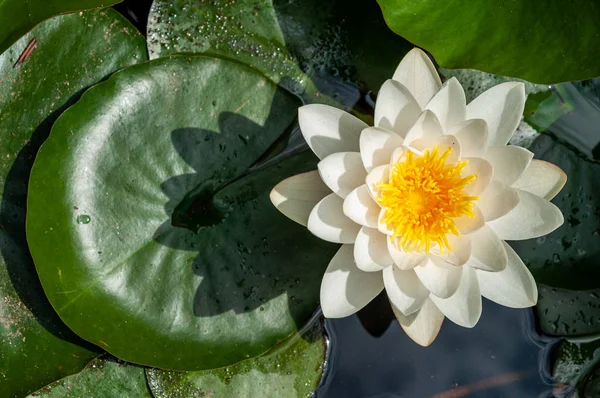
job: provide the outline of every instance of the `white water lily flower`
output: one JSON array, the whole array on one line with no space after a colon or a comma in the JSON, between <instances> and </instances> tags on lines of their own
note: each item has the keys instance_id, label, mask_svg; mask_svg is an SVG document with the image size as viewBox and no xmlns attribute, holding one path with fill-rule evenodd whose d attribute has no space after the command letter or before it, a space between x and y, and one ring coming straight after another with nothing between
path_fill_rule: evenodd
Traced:
<instances>
[{"instance_id":1,"label":"white water lily flower","mask_svg":"<svg viewBox=\"0 0 600 398\"><path fill-rule=\"evenodd\" d=\"M480 319L483 296L497 303L514 308L530 307L537 303L537 288L531 273L505 240L530 239L550 233L563 223L562 213L549 200L557 194L566 182L566 174L556 166L533 158L533 153L521 147L507 145L521 118L525 101L524 84L511 82L498 85L485 92L467 105L463 88L454 77L442 84L430 59L420 49L413 49L403 58L392 79L383 84L376 102L374 128L342 110L323 105L307 105L299 109L300 128L309 146L321 160L317 170L288 178L277 185L271 193L271 201L287 217L306 226L316 236L342 245L329 264L321 284L321 304L324 315L330 318L346 317L361 309L384 289L403 329L416 343L426 346L434 341L445 317L463 327L473 327Z\"/></svg>"}]
</instances>

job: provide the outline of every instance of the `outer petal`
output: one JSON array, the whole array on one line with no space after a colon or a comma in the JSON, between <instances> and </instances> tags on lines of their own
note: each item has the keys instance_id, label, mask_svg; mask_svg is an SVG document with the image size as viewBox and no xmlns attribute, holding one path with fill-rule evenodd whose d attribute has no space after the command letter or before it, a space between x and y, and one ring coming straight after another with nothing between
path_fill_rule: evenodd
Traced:
<instances>
[{"instance_id":1,"label":"outer petal","mask_svg":"<svg viewBox=\"0 0 600 398\"><path fill-rule=\"evenodd\" d=\"M402 314L392 303L393 311L401 326L408 336L419 345L426 347L430 345L435 339L439 333L444 319L443 315L431 300L427 299L419 311L407 316Z\"/></svg>"},{"instance_id":2,"label":"outer petal","mask_svg":"<svg viewBox=\"0 0 600 398\"><path fill-rule=\"evenodd\" d=\"M365 306L384 289L382 273L370 273L359 270L354 263L353 256L353 245L343 245L332 259L326 271L322 281L320 297L322 310L325 317L330 318L342 318L353 314Z\"/></svg>"},{"instance_id":3,"label":"outer petal","mask_svg":"<svg viewBox=\"0 0 600 398\"><path fill-rule=\"evenodd\" d=\"M401 312L406 315L416 312L420 309L425 301L429 296L429 291L421 282L413 270L402 271L394 266L390 266L383 270L383 277L386 292L391 303Z\"/></svg>"},{"instance_id":4,"label":"outer petal","mask_svg":"<svg viewBox=\"0 0 600 398\"><path fill-rule=\"evenodd\" d=\"M513 308L526 308L536 305L538 296L537 286L531 273L524 264L519 257L509 245L503 242L504 247L508 256L508 261L507 266L504 270L497 272L476 271L482 295L488 299L502 305Z\"/></svg>"},{"instance_id":5,"label":"outer petal","mask_svg":"<svg viewBox=\"0 0 600 398\"><path fill-rule=\"evenodd\" d=\"M421 281L427 288L430 292L439 297L443 298L447 298L453 295L458 288L461 278L463 267L458 267L450 264L435 256L431 256L423 264L415 268L415 271Z\"/></svg>"},{"instance_id":6,"label":"outer petal","mask_svg":"<svg viewBox=\"0 0 600 398\"><path fill-rule=\"evenodd\" d=\"M486 225L479 230L468 236L471 238L472 246L471 257L467 263L468 266L486 271L496 272L504 270L506 268L508 260L504 244L490 227Z\"/></svg>"},{"instance_id":7,"label":"outer petal","mask_svg":"<svg viewBox=\"0 0 600 398\"><path fill-rule=\"evenodd\" d=\"M464 121L466 117L466 99L464 91L462 87L456 78L452 77L444 83L440 90L437 92L427 105L425 109L429 109L435 113L445 131L447 131L459 123Z\"/></svg>"},{"instance_id":8,"label":"outer petal","mask_svg":"<svg viewBox=\"0 0 600 398\"><path fill-rule=\"evenodd\" d=\"M365 178L367 174L362 164L361 155L357 152L338 152L327 156L318 163L318 171L324 183L335 193L343 199L353 190L364 183Z\"/></svg>"},{"instance_id":9,"label":"outer petal","mask_svg":"<svg viewBox=\"0 0 600 398\"><path fill-rule=\"evenodd\" d=\"M381 208L379 206L372 198L366 185L363 185L353 190L346 198L343 203L343 211L346 216L358 224L372 228L377 228L378 220L378 216Z\"/></svg>"},{"instance_id":10,"label":"outer petal","mask_svg":"<svg viewBox=\"0 0 600 398\"><path fill-rule=\"evenodd\" d=\"M475 326L481 316L482 308L482 301L478 282L475 270L469 267L465 267L463 271L461 281L457 291L451 297L444 299L432 295L431 299L444 315L453 322L464 327L471 328Z\"/></svg>"},{"instance_id":11,"label":"outer petal","mask_svg":"<svg viewBox=\"0 0 600 398\"><path fill-rule=\"evenodd\" d=\"M548 162L534 159L520 177L513 185L513 187L528 191L545 199L550 200L558 194L565 184L567 180L567 175L558 167Z\"/></svg>"},{"instance_id":12,"label":"outer petal","mask_svg":"<svg viewBox=\"0 0 600 398\"><path fill-rule=\"evenodd\" d=\"M407 270L412 269L422 264L427 260L427 256L422 253L417 253L407 252L402 250L398 248L394 242L390 239L386 239L388 251L396 267L400 270Z\"/></svg>"},{"instance_id":13,"label":"outer petal","mask_svg":"<svg viewBox=\"0 0 600 398\"><path fill-rule=\"evenodd\" d=\"M344 111L327 105L317 104L311 104L300 107L298 112L299 124L303 135L306 141L315 154L321 159L335 152L359 152L359 137L362 130L369 126L354 116Z\"/></svg>"},{"instance_id":14,"label":"outer petal","mask_svg":"<svg viewBox=\"0 0 600 398\"><path fill-rule=\"evenodd\" d=\"M493 146L488 148L485 158L491 163L494 168L494 179L502 182L508 185L511 185L519 179L530 163L533 157L533 153L524 148L516 146Z\"/></svg>"},{"instance_id":15,"label":"outer petal","mask_svg":"<svg viewBox=\"0 0 600 398\"><path fill-rule=\"evenodd\" d=\"M474 181L465 187L465 191L471 195L477 196L484 192L488 185L492 179L494 170L493 166L487 161L481 158L462 158L470 162L463 168L462 176L475 175L478 177Z\"/></svg>"},{"instance_id":16,"label":"outer petal","mask_svg":"<svg viewBox=\"0 0 600 398\"><path fill-rule=\"evenodd\" d=\"M469 234L474 232L482 228L485 224L485 220L483 215L477 204L475 204L474 209L475 217L473 218L465 216L460 217L455 219L454 220L458 229L461 234Z\"/></svg>"},{"instance_id":17,"label":"outer petal","mask_svg":"<svg viewBox=\"0 0 600 398\"><path fill-rule=\"evenodd\" d=\"M321 239L336 243L354 243L361 226L357 224L344 215L342 208L343 206L343 200L338 196L334 194L329 194L314 207L310 214L307 225L308 230Z\"/></svg>"},{"instance_id":18,"label":"outer petal","mask_svg":"<svg viewBox=\"0 0 600 398\"><path fill-rule=\"evenodd\" d=\"M414 123L421 112L421 108L407 87L395 80L387 80L382 86L378 94L375 109L375 117L374 115L375 126L393 131L403 137Z\"/></svg>"},{"instance_id":19,"label":"outer petal","mask_svg":"<svg viewBox=\"0 0 600 398\"><path fill-rule=\"evenodd\" d=\"M413 95L420 107L423 109L430 100L439 89L441 85L441 81L437 72L433 64L427 55L421 49L415 48L408 52L401 62L393 75L393 79L403 84Z\"/></svg>"},{"instance_id":20,"label":"outer petal","mask_svg":"<svg viewBox=\"0 0 600 398\"><path fill-rule=\"evenodd\" d=\"M437 138L442 135L444 131L436 115L431 110L425 110L419 117L407 134L404 141L404 146L410 146L412 142L418 139L432 140Z\"/></svg>"},{"instance_id":21,"label":"outer petal","mask_svg":"<svg viewBox=\"0 0 600 398\"><path fill-rule=\"evenodd\" d=\"M517 82L506 82L491 88L480 95L467 105L467 119L471 119L480 118L486 120L489 130L489 145L506 145L514 133L521 119L526 97L523 83Z\"/></svg>"},{"instance_id":22,"label":"outer petal","mask_svg":"<svg viewBox=\"0 0 600 398\"><path fill-rule=\"evenodd\" d=\"M331 193L329 189L323 182L319 176L318 172L315 170L309 172L290 177L282 181L274 187L270 194L271 201L278 210L287 217L296 222L305 226L307 225L309 216L312 210L318 202Z\"/></svg>"},{"instance_id":23,"label":"outer petal","mask_svg":"<svg viewBox=\"0 0 600 398\"><path fill-rule=\"evenodd\" d=\"M371 170L368 174L365 180L367 186L374 200L380 195L380 188L378 187L378 183L386 183L389 181L390 167L389 165L383 165L375 167L372 171Z\"/></svg>"},{"instance_id":24,"label":"outer petal","mask_svg":"<svg viewBox=\"0 0 600 398\"><path fill-rule=\"evenodd\" d=\"M460 143L463 157L478 157L480 158L484 156L488 145L488 130L487 123L482 119L471 119L460 123L452 128L446 133L456 136Z\"/></svg>"},{"instance_id":25,"label":"outer petal","mask_svg":"<svg viewBox=\"0 0 600 398\"><path fill-rule=\"evenodd\" d=\"M488 223L488 224L498 235L501 240L521 240L539 237L547 234L553 231L563 224L564 220L562 213L555 205L529 192L517 189L519 197L519 202L517 206L504 216Z\"/></svg>"},{"instance_id":26,"label":"outer petal","mask_svg":"<svg viewBox=\"0 0 600 398\"><path fill-rule=\"evenodd\" d=\"M354 256L355 262L358 268L366 272L380 271L392 265L393 261L387 249L387 236L381 233L376 229L362 227L355 241L354 252Z\"/></svg>"},{"instance_id":27,"label":"outer petal","mask_svg":"<svg viewBox=\"0 0 600 398\"><path fill-rule=\"evenodd\" d=\"M501 217L507 214L519 204L519 197L517 190L501 182L493 180L481 196L479 201L477 202L487 223Z\"/></svg>"},{"instance_id":28,"label":"outer petal","mask_svg":"<svg viewBox=\"0 0 600 398\"><path fill-rule=\"evenodd\" d=\"M375 166L385 165L390 163L390 158L395 149L402 146L404 140L401 136L393 132L376 127L369 127L362 131L360 138L360 154L365 168L369 173Z\"/></svg>"}]
</instances>

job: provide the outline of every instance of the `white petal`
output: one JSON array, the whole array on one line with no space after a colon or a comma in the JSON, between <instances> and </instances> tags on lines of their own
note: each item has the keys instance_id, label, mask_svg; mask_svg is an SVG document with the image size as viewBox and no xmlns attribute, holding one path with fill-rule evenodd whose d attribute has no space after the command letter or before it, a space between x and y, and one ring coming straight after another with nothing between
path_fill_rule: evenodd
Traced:
<instances>
[{"instance_id":1,"label":"white petal","mask_svg":"<svg viewBox=\"0 0 600 398\"><path fill-rule=\"evenodd\" d=\"M449 148L451 149L451 153L446 160L446 164L455 164L461 157L461 149L459 141L455 136L449 135L442 135L434 138L422 138L411 141L410 149L415 149L420 152L424 152L431 149L436 145L441 155Z\"/></svg>"},{"instance_id":2,"label":"white petal","mask_svg":"<svg viewBox=\"0 0 600 398\"><path fill-rule=\"evenodd\" d=\"M404 140L401 136L393 132L376 127L369 127L362 131L360 138L360 153L365 169L370 172L373 168L377 166L389 164L391 156L395 149L401 147Z\"/></svg>"},{"instance_id":3,"label":"white petal","mask_svg":"<svg viewBox=\"0 0 600 398\"><path fill-rule=\"evenodd\" d=\"M380 211L378 218L378 225L377 227L380 232L388 236L392 236L394 232L393 230L388 227L386 223L382 222L385 215L386 210L382 208Z\"/></svg>"},{"instance_id":4,"label":"white petal","mask_svg":"<svg viewBox=\"0 0 600 398\"><path fill-rule=\"evenodd\" d=\"M329 189L323 182L319 176L318 172L316 170L290 177L277 184L270 193L270 199L274 206L284 215L294 221L304 226L307 225L309 216L312 210L318 202L331 193Z\"/></svg>"},{"instance_id":5,"label":"white petal","mask_svg":"<svg viewBox=\"0 0 600 398\"><path fill-rule=\"evenodd\" d=\"M394 151L391 156L390 162L392 165L401 161L404 156L409 149L407 147L401 146L403 147L400 147L395 150ZM391 172L391 167L390 170Z\"/></svg>"},{"instance_id":6,"label":"white petal","mask_svg":"<svg viewBox=\"0 0 600 398\"><path fill-rule=\"evenodd\" d=\"M323 315L328 318L342 318L353 314L365 306L384 289L382 274L378 272L364 272L357 268L354 262L353 255L353 245L343 245L329 263L322 281L320 294L321 306L323 311Z\"/></svg>"},{"instance_id":7,"label":"white petal","mask_svg":"<svg viewBox=\"0 0 600 398\"><path fill-rule=\"evenodd\" d=\"M462 87L456 78L452 77L444 83L440 90L438 91L427 105L425 109L428 109L434 112L438 118L443 128L447 131L459 123L464 121L466 117L466 99L464 91Z\"/></svg>"},{"instance_id":8,"label":"white petal","mask_svg":"<svg viewBox=\"0 0 600 398\"><path fill-rule=\"evenodd\" d=\"M509 245L503 242L508 258L508 262L507 267L503 270L498 272L476 271L480 286L481 294L488 299L502 305L513 308L526 308L536 305L538 296L537 286L531 273L524 264L519 257Z\"/></svg>"},{"instance_id":9,"label":"white petal","mask_svg":"<svg viewBox=\"0 0 600 398\"><path fill-rule=\"evenodd\" d=\"M386 165L378 166L369 172L365 180L367 186L374 200L380 196L380 189L378 185L380 183L387 183L389 180L390 166Z\"/></svg>"},{"instance_id":10,"label":"white petal","mask_svg":"<svg viewBox=\"0 0 600 398\"><path fill-rule=\"evenodd\" d=\"M404 146L412 146L412 142L418 139L432 140L437 138L442 135L444 131L436 115L431 110L425 110L419 117L407 134L404 140Z\"/></svg>"},{"instance_id":11,"label":"white petal","mask_svg":"<svg viewBox=\"0 0 600 398\"><path fill-rule=\"evenodd\" d=\"M427 257L423 253L419 253L407 252L397 247L397 243L388 238L387 241L387 245L388 251L394 263L398 269L403 270L408 270L422 264L426 261Z\"/></svg>"},{"instance_id":12,"label":"white petal","mask_svg":"<svg viewBox=\"0 0 600 398\"><path fill-rule=\"evenodd\" d=\"M468 262L471 256L472 246L470 235L464 235L456 236L452 234L448 234L447 237L449 243L453 251L445 250L443 254L439 254L439 246L436 245L432 253L437 255L447 262L456 266L460 266Z\"/></svg>"},{"instance_id":13,"label":"white petal","mask_svg":"<svg viewBox=\"0 0 600 398\"><path fill-rule=\"evenodd\" d=\"M380 271L387 267L392 265L393 261L387 249L387 236L381 233L376 229L362 227L355 241L354 252L354 258L358 268L366 272Z\"/></svg>"},{"instance_id":14,"label":"white petal","mask_svg":"<svg viewBox=\"0 0 600 398\"><path fill-rule=\"evenodd\" d=\"M534 159L520 177L513 185L514 188L518 188L530 192L547 200L550 200L558 194L565 184L567 180L567 175L558 167L548 162Z\"/></svg>"},{"instance_id":15,"label":"white petal","mask_svg":"<svg viewBox=\"0 0 600 398\"><path fill-rule=\"evenodd\" d=\"M493 180L480 197L480 199L477 203L481 210L486 222L492 221L501 217L507 214L519 204L519 197L517 190L501 182Z\"/></svg>"},{"instance_id":16,"label":"white petal","mask_svg":"<svg viewBox=\"0 0 600 398\"><path fill-rule=\"evenodd\" d=\"M391 303L401 312L407 316L419 310L425 301L429 296L429 292L426 287L422 284L413 270L402 271L394 266L390 266L383 270L383 277L386 292Z\"/></svg>"},{"instance_id":17,"label":"white petal","mask_svg":"<svg viewBox=\"0 0 600 398\"><path fill-rule=\"evenodd\" d=\"M393 75L393 79L403 84L412 94L422 109L425 106L439 89L441 85L441 81L437 72L433 64L427 55L421 49L415 48L408 52L401 62Z\"/></svg>"},{"instance_id":18,"label":"white petal","mask_svg":"<svg viewBox=\"0 0 600 398\"><path fill-rule=\"evenodd\" d=\"M487 149L488 135L488 130L487 123L482 119L469 119L455 126L446 133L456 136L460 143L463 157L483 157Z\"/></svg>"},{"instance_id":19,"label":"white petal","mask_svg":"<svg viewBox=\"0 0 600 398\"><path fill-rule=\"evenodd\" d=\"M318 171L324 183L335 193L343 199L353 190L364 183L365 178L367 174L362 163L360 152L338 152L327 156L318 163Z\"/></svg>"},{"instance_id":20,"label":"white petal","mask_svg":"<svg viewBox=\"0 0 600 398\"><path fill-rule=\"evenodd\" d=\"M494 170L492 166L487 160L480 158L462 158L469 162L462 171L462 176L477 175L476 179L465 187L465 190L469 195L478 196L486 189L492 179Z\"/></svg>"},{"instance_id":21,"label":"white petal","mask_svg":"<svg viewBox=\"0 0 600 398\"><path fill-rule=\"evenodd\" d=\"M318 237L324 240L336 243L354 243L361 226L357 224L344 215L343 210L343 200L338 196L334 194L329 194L314 207L310 214L307 225L308 230Z\"/></svg>"},{"instance_id":22,"label":"white petal","mask_svg":"<svg viewBox=\"0 0 600 398\"><path fill-rule=\"evenodd\" d=\"M460 282L463 267L455 266L450 264L435 256L430 256L425 262L414 269L420 280L432 294L442 298L448 298L456 292Z\"/></svg>"},{"instance_id":23,"label":"white petal","mask_svg":"<svg viewBox=\"0 0 600 398\"><path fill-rule=\"evenodd\" d=\"M517 189L519 197L519 203L509 213L502 217L487 223L497 233L499 238L503 240L521 240L539 237L547 234L553 231L563 224L564 220L562 213L555 205L538 196L523 190Z\"/></svg>"},{"instance_id":24,"label":"white petal","mask_svg":"<svg viewBox=\"0 0 600 398\"><path fill-rule=\"evenodd\" d=\"M354 190L344 199L343 208L344 214L349 218L358 224L372 228L377 228L378 220L380 209L379 205L373 200L366 185L364 184Z\"/></svg>"},{"instance_id":25,"label":"white petal","mask_svg":"<svg viewBox=\"0 0 600 398\"><path fill-rule=\"evenodd\" d=\"M462 278L457 291L451 297L444 299L432 295L431 299L434 303L447 318L460 326L470 328L474 327L480 318L482 310L482 301L478 282L475 270L469 267L465 267L462 274Z\"/></svg>"},{"instance_id":26,"label":"white petal","mask_svg":"<svg viewBox=\"0 0 600 398\"><path fill-rule=\"evenodd\" d=\"M486 271L496 272L505 269L507 265L507 255L502 242L491 228L486 225L479 230L469 235L472 245L471 257L467 263L468 266Z\"/></svg>"},{"instance_id":27,"label":"white petal","mask_svg":"<svg viewBox=\"0 0 600 398\"><path fill-rule=\"evenodd\" d=\"M533 157L533 153L526 149L518 146L493 146L488 148L485 158L491 163L494 168L494 179L502 182L508 185L511 185L519 179L530 163Z\"/></svg>"},{"instance_id":28,"label":"white petal","mask_svg":"<svg viewBox=\"0 0 600 398\"><path fill-rule=\"evenodd\" d=\"M489 131L488 141L489 145L506 145L514 133L522 117L526 97L523 83L517 82L507 82L493 87L480 95L467 105L467 119L473 119L477 118L484 119L487 123Z\"/></svg>"},{"instance_id":29,"label":"white petal","mask_svg":"<svg viewBox=\"0 0 600 398\"><path fill-rule=\"evenodd\" d=\"M443 315L435 305L431 299L427 299L424 303L419 311L407 316L403 314L392 304L392 309L402 328L409 337L418 344L425 347L429 346L435 339L439 333L444 319Z\"/></svg>"},{"instance_id":30,"label":"white petal","mask_svg":"<svg viewBox=\"0 0 600 398\"><path fill-rule=\"evenodd\" d=\"M457 228L461 234L469 234L474 232L482 228L485 224L485 220L483 215L477 204L475 204L474 209L475 216L474 218L463 216L454 219Z\"/></svg>"},{"instance_id":31,"label":"white petal","mask_svg":"<svg viewBox=\"0 0 600 398\"><path fill-rule=\"evenodd\" d=\"M300 128L306 141L315 154L321 159L335 152L359 152L359 137L362 130L369 126L354 116L344 111L327 105L317 104L311 104L300 107L298 111L298 119Z\"/></svg>"},{"instance_id":32,"label":"white petal","mask_svg":"<svg viewBox=\"0 0 600 398\"><path fill-rule=\"evenodd\" d=\"M393 80L387 80L382 86L377 96L374 119L375 126L390 130L395 132L401 136L405 136L408 130L414 123L421 112L421 108L409 90L402 84Z\"/></svg>"}]
</instances>

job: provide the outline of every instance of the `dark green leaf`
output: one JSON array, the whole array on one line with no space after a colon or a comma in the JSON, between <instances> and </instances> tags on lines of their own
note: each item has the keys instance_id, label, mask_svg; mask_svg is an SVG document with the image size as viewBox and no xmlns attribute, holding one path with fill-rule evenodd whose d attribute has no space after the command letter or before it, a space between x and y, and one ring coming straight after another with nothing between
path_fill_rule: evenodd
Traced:
<instances>
[{"instance_id":1,"label":"dark green leaf","mask_svg":"<svg viewBox=\"0 0 600 398\"><path fill-rule=\"evenodd\" d=\"M108 356L104 356L93 361L79 373L60 380L45 387L27 397L28 398L38 397L55 398L80 398L84 397L105 398L125 397L130 398L153 398L147 384L144 368L120 362Z\"/></svg>"},{"instance_id":2,"label":"dark green leaf","mask_svg":"<svg viewBox=\"0 0 600 398\"><path fill-rule=\"evenodd\" d=\"M544 334L554 336L566 336L573 337L577 336L600 335L600 289L588 291L572 291L548 287L541 285L539 288L539 296L536 311L539 321L540 328Z\"/></svg>"},{"instance_id":3,"label":"dark green leaf","mask_svg":"<svg viewBox=\"0 0 600 398\"><path fill-rule=\"evenodd\" d=\"M0 397L20 397L53 381L79 370L97 354L80 346L82 342L61 321L48 302L40 284L30 255L25 236L25 216L28 178L37 150L47 136L54 121L67 105L77 99L81 91L118 69L145 58L145 40L131 25L113 10L100 10L53 18L41 24L0 56L0 189L3 193L0 215ZM37 48L24 64L13 68L16 59L34 37L38 40Z\"/></svg>"},{"instance_id":4,"label":"dark green leaf","mask_svg":"<svg viewBox=\"0 0 600 398\"><path fill-rule=\"evenodd\" d=\"M565 217L565 224L547 236L529 240L509 242L531 270L537 282L555 287L578 290L594 289L600 287L600 246L598 242L600 238L600 185L597 180L600 173L600 164L585 157L580 153L563 143L547 135L541 135L529 149L534 153L536 158L548 161L560 167L568 176L567 184L553 201L561 210Z\"/></svg>"},{"instance_id":5,"label":"dark green leaf","mask_svg":"<svg viewBox=\"0 0 600 398\"><path fill-rule=\"evenodd\" d=\"M416 45L430 51L440 65L446 68L466 68L477 69L496 74L521 78L536 83L553 83L591 78L600 75L600 65L595 58L600 50L600 25L598 21L600 14L600 4L593 0L576 0L567 2L560 0L519 0L499 2L484 0L466 1L378 0L386 20L392 30Z\"/></svg>"},{"instance_id":6,"label":"dark green leaf","mask_svg":"<svg viewBox=\"0 0 600 398\"><path fill-rule=\"evenodd\" d=\"M384 81L391 78L396 67L403 56L412 45L389 31L375 2L367 2L360 0L336 0L330 1L310 0L299 2L264 0L240 0L236 1L220 0L205 2L201 0L155 0L148 23L149 50L151 58L182 52L210 54L233 59L256 68L273 80L295 93L303 95L305 101L339 103L349 108L360 100L360 90L377 92Z\"/></svg>"},{"instance_id":7,"label":"dark green leaf","mask_svg":"<svg viewBox=\"0 0 600 398\"><path fill-rule=\"evenodd\" d=\"M7 50L11 45L42 21L58 15L88 9L109 6L118 3L123 0L54 0L50 1L44 0L5 0L0 2L0 54Z\"/></svg>"},{"instance_id":8,"label":"dark green leaf","mask_svg":"<svg viewBox=\"0 0 600 398\"><path fill-rule=\"evenodd\" d=\"M554 354L554 360L552 368L552 376L556 390L562 392L559 396L564 396L586 398L594 398L598 395L581 394L584 388L588 391L598 387L594 381L594 376L595 370L600 362L600 340L594 340L577 342L564 340L560 342ZM572 395L566 392L576 392Z\"/></svg>"},{"instance_id":9,"label":"dark green leaf","mask_svg":"<svg viewBox=\"0 0 600 398\"><path fill-rule=\"evenodd\" d=\"M299 105L297 99L252 70L238 63L199 56L174 56L127 68L89 91L55 123L51 135L40 151L32 175L28 205L27 231L31 250L47 295L63 320L79 335L127 361L176 370L201 370L229 365L263 353L301 327L317 305L321 276L336 247L311 235L306 228L288 221L272 205L267 195L273 186L285 177L315 167L316 159L310 152L245 176L248 169L293 122Z\"/></svg>"},{"instance_id":10,"label":"dark green leaf","mask_svg":"<svg viewBox=\"0 0 600 398\"><path fill-rule=\"evenodd\" d=\"M249 359L230 367L212 370L195 372L176 372L151 369L146 370L149 385L155 398L219 397L240 398L306 398L311 397L322 376L326 350L326 345L322 320L316 319L300 334L296 334L287 341L277 346L261 357Z\"/></svg>"}]
</instances>

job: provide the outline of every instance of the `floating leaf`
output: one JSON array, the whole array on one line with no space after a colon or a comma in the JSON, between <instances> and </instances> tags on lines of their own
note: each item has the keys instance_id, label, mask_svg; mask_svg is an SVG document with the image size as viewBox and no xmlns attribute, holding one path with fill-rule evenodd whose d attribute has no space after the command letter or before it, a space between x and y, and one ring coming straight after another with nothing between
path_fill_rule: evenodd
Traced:
<instances>
[{"instance_id":1,"label":"floating leaf","mask_svg":"<svg viewBox=\"0 0 600 398\"><path fill-rule=\"evenodd\" d=\"M54 398L79 398L83 397L106 398L122 397L133 398L153 398L148 387L143 367L120 362L109 356L104 356L94 360L79 373L55 382L26 397L29 398L37 397Z\"/></svg>"},{"instance_id":2,"label":"floating leaf","mask_svg":"<svg viewBox=\"0 0 600 398\"><path fill-rule=\"evenodd\" d=\"M272 187L283 178L315 167L316 159L311 152L248 174L248 170L294 121L299 103L296 98L240 63L199 56L173 56L125 69L91 90L56 122L36 161L30 184L27 224L29 244L45 291L60 316L77 334L125 360L172 370L199 370L226 366L261 354L299 329L317 307L321 276L337 245L324 242L278 213L267 196Z\"/></svg>"},{"instance_id":3,"label":"floating leaf","mask_svg":"<svg viewBox=\"0 0 600 398\"><path fill-rule=\"evenodd\" d=\"M343 106L350 107L360 100L359 88L364 91L378 91L382 83L391 77L399 62L412 45L389 31L376 4L359 0L350 0L287 2L268 0L216 0L209 2L198 0L155 0L149 17L148 30L148 47L151 58L177 53L200 53L233 59L256 68L272 79L293 92L304 96L305 101L339 103Z\"/></svg>"},{"instance_id":4,"label":"floating leaf","mask_svg":"<svg viewBox=\"0 0 600 398\"><path fill-rule=\"evenodd\" d=\"M120 68L145 59L145 40L128 22L113 10L102 10L57 17L42 23L17 42L0 57L0 189L3 193L0 211L0 379L2 397L20 397L57 379L78 371L96 355L95 348L82 347L83 341L78 338L65 326L47 301L34 268L25 237L25 219L28 178L37 150L47 136L54 121L66 106L75 101L83 90ZM20 54L35 39L38 45L24 63L13 67Z\"/></svg>"},{"instance_id":5,"label":"floating leaf","mask_svg":"<svg viewBox=\"0 0 600 398\"><path fill-rule=\"evenodd\" d=\"M318 385L323 372L326 350L326 345L322 320L316 318L301 334L297 334L260 357L246 360L230 367L200 372L176 372L151 369L146 370L149 385L155 398L183 398L199 396L241 398L309 398Z\"/></svg>"},{"instance_id":6,"label":"floating leaf","mask_svg":"<svg viewBox=\"0 0 600 398\"><path fill-rule=\"evenodd\" d=\"M600 289L585 291L571 291L539 285L539 297L536 311L539 321L540 328L544 334L554 336L570 336L568 337L595 335L600 333Z\"/></svg>"},{"instance_id":7,"label":"floating leaf","mask_svg":"<svg viewBox=\"0 0 600 398\"><path fill-rule=\"evenodd\" d=\"M600 67L595 56L600 50L600 43L597 39L600 34L600 26L597 21L600 10L600 4L593 0L576 0L571 2L532 0L516 0L500 4L486 0L477 0L468 2L407 0L378 0L386 21L392 30L416 45L430 51L443 68L464 68L477 69L495 74L516 77L536 83L554 83L591 78L600 75Z\"/></svg>"}]
</instances>

